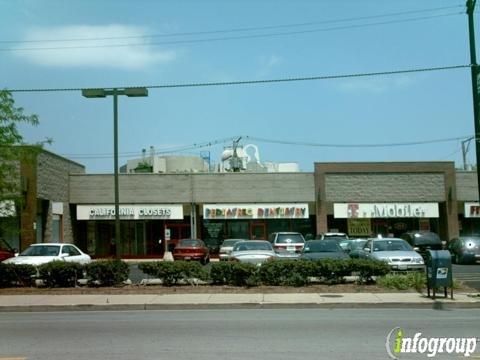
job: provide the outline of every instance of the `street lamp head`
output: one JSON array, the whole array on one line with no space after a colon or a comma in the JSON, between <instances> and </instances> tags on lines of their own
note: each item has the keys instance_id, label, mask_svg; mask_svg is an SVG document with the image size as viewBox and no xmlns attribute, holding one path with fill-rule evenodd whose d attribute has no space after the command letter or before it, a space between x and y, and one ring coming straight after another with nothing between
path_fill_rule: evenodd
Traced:
<instances>
[{"instance_id":1,"label":"street lamp head","mask_svg":"<svg viewBox=\"0 0 480 360\"><path fill-rule=\"evenodd\" d=\"M126 88L124 89L124 93L126 96L133 97L147 97L148 95L148 89L144 87L139 87L135 88Z\"/></svg>"},{"instance_id":2,"label":"street lamp head","mask_svg":"<svg viewBox=\"0 0 480 360\"><path fill-rule=\"evenodd\" d=\"M82 89L82 95L87 98L103 98L107 96L106 91L103 89Z\"/></svg>"}]
</instances>

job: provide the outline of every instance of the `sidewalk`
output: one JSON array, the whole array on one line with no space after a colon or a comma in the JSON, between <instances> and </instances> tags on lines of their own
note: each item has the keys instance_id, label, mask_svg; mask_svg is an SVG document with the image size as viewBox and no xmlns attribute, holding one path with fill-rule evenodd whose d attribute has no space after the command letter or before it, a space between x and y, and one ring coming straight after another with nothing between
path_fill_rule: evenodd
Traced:
<instances>
[{"instance_id":1,"label":"sidewalk","mask_svg":"<svg viewBox=\"0 0 480 360\"><path fill-rule=\"evenodd\" d=\"M284 308L289 307L304 308L422 308L443 309L466 308L480 308L480 297L462 293L454 294L454 300L438 297L434 300L426 297L426 294L412 293L294 293L271 294L255 293L242 294L220 293L210 294L169 294L157 295L153 294L113 295L104 294L100 295L85 294L79 295L0 295L0 312L7 312L20 311L24 312L45 311L83 311L128 310L158 310L181 309L214 309L237 308Z\"/></svg>"}]
</instances>

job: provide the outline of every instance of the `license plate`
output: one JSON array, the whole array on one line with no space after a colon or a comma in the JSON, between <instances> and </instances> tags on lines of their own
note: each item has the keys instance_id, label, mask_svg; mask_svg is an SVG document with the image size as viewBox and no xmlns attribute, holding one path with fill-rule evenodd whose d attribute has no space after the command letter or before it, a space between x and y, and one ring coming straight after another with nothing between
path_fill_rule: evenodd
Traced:
<instances>
[{"instance_id":1,"label":"license plate","mask_svg":"<svg viewBox=\"0 0 480 360\"><path fill-rule=\"evenodd\" d=\"M398 269L401 270L406 270L407 268L407 266L405 265L398 265Z\"/></svg>"},{"instance_id":2,"label":"license plate","mask_svg":"<svg viewBox=\"0 0 480 360\"><path fill-rule=\"evenodd\" d=\"M189 256L184 257L185 260L191 260L191 257Z\"/></svg>"},{"instance_id":3,"label":"license plate","mask_svg":"<svg viewBox=\"0 0 480 360\"><path fill-rule=\"evenodd\" d=\"M287 251L295 251L295 249L296 251L295 246L287 246Z\"/></svg>"}]
</instances>

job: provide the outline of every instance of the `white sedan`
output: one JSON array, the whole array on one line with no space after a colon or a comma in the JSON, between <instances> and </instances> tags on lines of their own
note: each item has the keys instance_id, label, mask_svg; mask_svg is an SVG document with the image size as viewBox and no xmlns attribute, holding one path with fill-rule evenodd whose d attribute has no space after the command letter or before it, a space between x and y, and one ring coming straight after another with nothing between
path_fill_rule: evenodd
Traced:
<instances>
[{"instance_id":1,"label":"white sedan","mask_svg":"<svg viewBox=\"0 0 480 360\"><path fill-rule=\"evenodd\" d=\"M72 244L50 243L42 243L40 244L33 244L17 256L8 259L2 262L8 264L27 264L37 266L54 261L59 261L76 262L82 264L90 263L91 259L89 255L82 252L79 248Z\"/></svg>"}]
</instances>

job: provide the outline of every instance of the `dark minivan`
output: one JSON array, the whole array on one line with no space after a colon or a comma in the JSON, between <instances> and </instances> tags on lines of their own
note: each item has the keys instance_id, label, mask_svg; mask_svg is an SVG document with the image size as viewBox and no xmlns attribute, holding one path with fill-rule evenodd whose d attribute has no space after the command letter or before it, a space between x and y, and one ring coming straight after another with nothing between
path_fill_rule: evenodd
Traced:
<instances>
[{"instance_id":1,"label":"dark minivan","mask_svg":"<svg viewBox=\"0 0 480 360\"><path fill-rule=\"evenodd\" d=\"M436 233L428 231L411 231L403 234L400 237L409 243L413 248L416 251L421 255L424 260L426 259L427 251L430 250L442 250L442 242L440 238Z\"/></svg>"}]
</instances>

